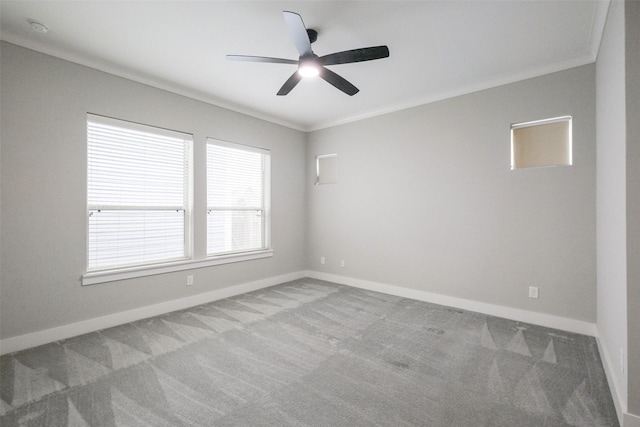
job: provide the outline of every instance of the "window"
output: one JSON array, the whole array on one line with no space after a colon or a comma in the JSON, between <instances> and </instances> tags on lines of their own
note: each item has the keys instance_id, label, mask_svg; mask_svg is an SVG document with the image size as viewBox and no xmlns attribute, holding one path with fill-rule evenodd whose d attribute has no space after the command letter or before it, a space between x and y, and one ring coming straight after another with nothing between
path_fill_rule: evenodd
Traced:
<instances>
[{"instance_id":1,"label":"window","mask_svg":"<svg viewBox=\"0 0 640 427\"><path fill-rule=\"evenodd\" d=\"M270 151L217 140L207 139L207 256L216 256L264 250L269 248Z\"/></svg>"},{"instance_id":2,"label":"window","mask_svg":"<svg viewBox=\"0 0 640 427\"><path fill-rule=\"evenodd\" d=\"M190 246L191 200L191 171L192 135L88 114L87 122L88 144L88 252L87 271L101 271L148 265L188 259L191 254Z\"/></svg>"},{"instance_id":3,"label":"window","mask_svg":"<svg viewBox=\"0 0 640 427\"><path fill-rule=\"evenodd\" d=\"M549 166L572 165L572 118L568 116L544 120L511 125L511 169Z\"/></svg>"},{"instance_id":4,"label":"window","mask_svg":"<svg viewBox=\"0 0 640 427\"><path fill-rule=\"evenodd\" d=\"M337 154L329 154L323 155L316 156L316 185L327 184L333 184L337 183Z\"/></svg>"}]
</instances>

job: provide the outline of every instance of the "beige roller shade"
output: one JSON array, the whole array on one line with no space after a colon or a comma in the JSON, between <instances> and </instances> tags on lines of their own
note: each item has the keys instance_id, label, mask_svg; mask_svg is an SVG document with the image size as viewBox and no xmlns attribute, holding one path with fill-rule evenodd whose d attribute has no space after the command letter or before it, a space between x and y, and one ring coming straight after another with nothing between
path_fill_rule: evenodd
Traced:
<instances>
[{"instance_id":1,"label":"beige roller shade","mask_svg":"<svg viewBox=\"0 0 640 427\"><path fill-rule=\"evenodd\" d=\"M567 165L572 165L572 134L571 117L562 117L542 121L517 124L511 126L512 163L510 168L514 169L536 167Z\"/></svg>"}]
</instances>

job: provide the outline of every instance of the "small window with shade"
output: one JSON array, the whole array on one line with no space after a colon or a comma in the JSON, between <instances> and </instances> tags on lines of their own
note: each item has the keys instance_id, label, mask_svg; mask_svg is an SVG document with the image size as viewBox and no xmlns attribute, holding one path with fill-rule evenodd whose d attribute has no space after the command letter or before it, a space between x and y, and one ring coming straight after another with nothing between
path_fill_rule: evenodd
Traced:
<instances>
[{"instance_id":1,"label":"small window with shade","mask_svg":"<svg viewBox=\"0 0 640 427\"><path fill-rule=\"evenodd\" d=\"M337 154L328 154L326 155L320 155L316 156L316 185L331 184L337 184Z\"/></svg>"},{"instance_id":2,"label":"small window with shade","mask_svg":"<svg viewBox=\"0 0 640 427\"><path fill-rule=\"evenodd\" d=\"M511 125L511 169L557 166L565 166L572 165L572 118L568 116L554 118Z\"/></svg>"}]
</instances>

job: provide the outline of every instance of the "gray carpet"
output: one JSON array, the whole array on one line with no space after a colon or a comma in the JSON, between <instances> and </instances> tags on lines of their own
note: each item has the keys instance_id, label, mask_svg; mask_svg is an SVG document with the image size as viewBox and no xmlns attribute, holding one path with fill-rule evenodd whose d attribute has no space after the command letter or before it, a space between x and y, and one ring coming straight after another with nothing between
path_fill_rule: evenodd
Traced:
<instances>
[{"instance_id":1,"label":"gray carpet","mask_svg":"<svg viewBox=\"0 0 640 427\"><path fill-rule=\"evenodd\" d=\"M310 279L305 279L7 355L0 358L0 421L3 426L471 426L618 426L615 411L594 338Z\"/></svg>"}]
</instances>

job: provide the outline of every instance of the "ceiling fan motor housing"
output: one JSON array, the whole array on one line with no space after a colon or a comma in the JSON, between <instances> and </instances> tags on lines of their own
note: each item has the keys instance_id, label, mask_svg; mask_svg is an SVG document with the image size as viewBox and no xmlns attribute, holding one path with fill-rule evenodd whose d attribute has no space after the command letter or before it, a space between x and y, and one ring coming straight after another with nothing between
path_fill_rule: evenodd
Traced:
<instances>
[{"instance_id":1,"label":"ceiling fan motor housing","mask_svg":"<svg viewBox=\"0 0 640 427\"><path fill-rule=\"evenodd\" d=\"M317 39L318 33L316 30L312 29L308 29L306 30L310 41L310 43L314 43Z\"/></svg>"}]
</instances>

